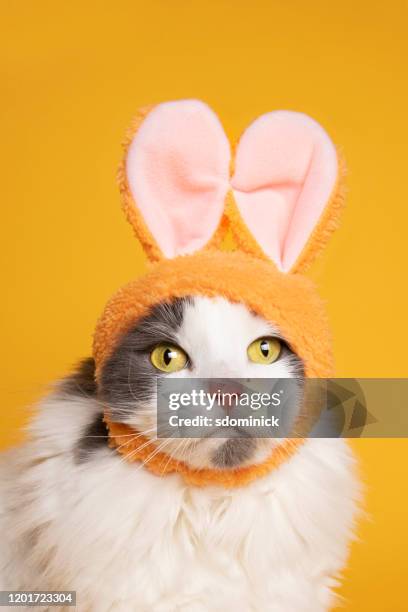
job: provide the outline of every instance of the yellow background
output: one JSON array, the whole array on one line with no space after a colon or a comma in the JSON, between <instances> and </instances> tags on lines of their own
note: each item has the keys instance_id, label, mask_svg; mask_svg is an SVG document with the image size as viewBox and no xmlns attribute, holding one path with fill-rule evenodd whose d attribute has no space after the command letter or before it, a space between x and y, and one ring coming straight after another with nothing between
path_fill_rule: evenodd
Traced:
<instances>
[{"instance_id":1,"label":"yellow background","mask_svg":"<svg viewBox=\"0 0 408 612\"><path fill-rule=\"evenodd\" d=\"M408 376L405 323L407 310L406 271L408 96L406 67L408 58L407 2L282 0L129 1L101 2L2 1L1 48L1 189L3 274L1 382L1 445L5 447L21 439L19 430L27 415L27 406L43 393L48 382L65 373L76 360L89 354L94 323L113 290L143 270L143 255L121 215L115 178L122 136L133 113L140 105L184 97L202 97L219 113L229 134L234 138L251 119L265 111L281 108L305 111L321 122L344 151L349 165L349 198L341 229L312 271L327 302L334 332L338 376ZM406 468L408 444L405 440L366 440L354 442L367 488L367 517L359 528L360 543L354 545L342 592L346 611L405 610L408 538Z\"/></svg>"}]
</instances>

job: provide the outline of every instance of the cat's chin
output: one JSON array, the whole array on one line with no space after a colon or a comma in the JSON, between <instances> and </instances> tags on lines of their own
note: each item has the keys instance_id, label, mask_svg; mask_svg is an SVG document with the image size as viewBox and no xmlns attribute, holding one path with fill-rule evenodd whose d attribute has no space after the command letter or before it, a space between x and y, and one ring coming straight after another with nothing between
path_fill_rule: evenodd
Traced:
<instances>
[{"instance_id":1,"label":"cat's chin","mask_svg":"<svg viewBox=\"0 0 408 612\"><path fill-rule=\"evenodd\" d=\"M242 467L246 467L261 463L269 457L273 449L279 444L279 440L273 439L239 438L207 438L203 439L191 439L183 445L176 445L172 448L168 448L167 451L173 458L184 462L185 464L194 469L212 469L225 471Z\"/></svg>"},{"instance_id":2,"label":"cat's chin","mask_svg":"<svg viewBox=\"0 0 408 612\"><path fill-rule=\"evenodd\" d=\"M255 439L247 437L249 438L231 438L222 443L213 454L211 461L215 467L223 469L228 468L235 468L240 466L245 462L251 460L256 451L257 443Z\"/></svg>"}]
</instances>

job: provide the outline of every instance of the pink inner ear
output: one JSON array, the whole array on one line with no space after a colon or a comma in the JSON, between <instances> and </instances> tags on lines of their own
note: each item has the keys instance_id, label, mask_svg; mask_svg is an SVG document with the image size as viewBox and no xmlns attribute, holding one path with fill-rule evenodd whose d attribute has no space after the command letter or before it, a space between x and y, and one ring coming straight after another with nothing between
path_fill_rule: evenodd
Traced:
<instances>
[{"instance_id":1,"label":"pink inner ear","mask_svg":"<svg viewBox=\"0 0 408 612\"><path fill-rule=\"evenodd\" d=\"M210 240L218 225L222 215L226 193L228 189L230 153L229 144L218 118L204 103L194 100L186 100L160 104L151 111L143 122L128 150L127 165L128 184L136 206L140 211L148 228L165 256L169 258L195 251L201 248Z\"/></svg>"},{"instance_id":2,"label":"pink inner ear","mask_svg":"<svg viewBox=\"0 0 408 612\"><path fill-rule=\"evenodd\" d=\"M336 182L338 169L336 150L329 137L319 124L304 114L287 111L276 111L259 117L244 133L236 151L235 172L231 182L238 208L248 227L266 254L284 271L290 270L307 242L329 199Z\"/></svg>"}]
</instances>

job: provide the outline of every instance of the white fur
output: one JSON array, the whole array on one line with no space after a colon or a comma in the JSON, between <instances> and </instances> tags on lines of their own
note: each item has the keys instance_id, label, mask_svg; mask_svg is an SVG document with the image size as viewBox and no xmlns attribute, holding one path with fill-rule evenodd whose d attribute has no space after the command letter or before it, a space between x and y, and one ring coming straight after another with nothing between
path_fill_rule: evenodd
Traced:
<instances>
[{"instance_id":1,"label":"white fur","mask_svg":"<svg viewBox=\"0 0 408 612\"><path fill-rule=\"evenodd\" d=\"M113 451L102 447L86 463L75 462L72 449L100 408L95 400L87 398L63 398L53 395L43 401L38 415L31 425L31 441L21 448L5 454L0 465L0 531L2 535L0 554L0 589L77 590L77 610L84 612L226 612L322 612L330 607L335 578L344 566L352 532L358 488L351 455L344 440L311 439L283 466L244 488L230 490L214 487L199 488L187 486L179 475L155 476L138 463L128 464ZM256 328L244 331L225 319L222 334L225 341L235 334L240 334L240 349L265 331ZM228 349L213 333L211 341L207 336L196 339L208 360ZM214 367L214 371L200 369L199 376L228 375ZM246 369L233 367L228 376L246 376ZM238 349L232 347L224 366L229 367ZM184 337L183 347L193 353L199 351L187 346L188 337ZM186 329L194 323L186 321Z\"/></svg>"}]
</instances>

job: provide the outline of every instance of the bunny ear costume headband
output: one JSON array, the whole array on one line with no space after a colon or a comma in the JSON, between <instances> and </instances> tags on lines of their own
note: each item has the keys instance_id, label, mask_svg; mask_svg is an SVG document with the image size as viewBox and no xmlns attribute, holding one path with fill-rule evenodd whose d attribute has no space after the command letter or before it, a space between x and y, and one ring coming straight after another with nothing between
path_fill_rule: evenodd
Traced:
<instances>
[{"instance_id":1,"label":"bunny ear costume headband","mask_svg":"<svg viewBox=\"0 0 408 612\"><path fill-rule=\"evenodd\" d=\"M321 126L304 114L286 111L275 111L259 117L244 131L232 155L230 144L216 115L208 106L196 99L164 103L140 112L131 129L125 145L125 156L119 172L119 180L125 213L152 264L147 274L123 287L109 301L96 329L94 343L97 382L102 368L124 335L158 303L187 296L222 296L233 302L241 302L266 319L275 323L303 362L307 377L330 377L333 373L331 343L324 307L312 282L301 274L324 246L337 221L343 202L342 169L335 147ZM297 450L303 439L292 439L281 444L264 463L235 469L193 470L181 462L159 453L145 466L156 474L178 472L191 484L201 485L241 486L277 467ZM110 444L130 460L140 461L151 454L152 449L141 436L129 444L120 445L120 437L132 430L129 426L111 421L107 410L104 417L110 432ZM230 227L236 246L236 251L221 250L221 241Z\"/></svg>"}]
</instances>

